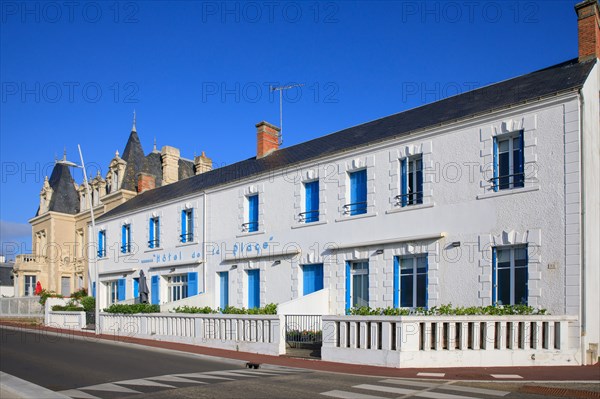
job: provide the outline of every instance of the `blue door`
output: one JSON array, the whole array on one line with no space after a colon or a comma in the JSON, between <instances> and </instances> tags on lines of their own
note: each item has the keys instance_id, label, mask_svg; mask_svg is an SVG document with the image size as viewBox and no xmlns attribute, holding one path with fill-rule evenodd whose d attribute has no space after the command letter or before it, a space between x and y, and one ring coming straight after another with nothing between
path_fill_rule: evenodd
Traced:
<instances>
[{"instance_id":1,"label":"blue door","mask_svg":"<svg viewBox=\"0 0 600 399\"><path fill-rule=\"evenodd\" d=\"M229 292L228 288L229 286L228 272L221 272L219 273L220 283L220 309L224 309L228 306Z\"/></svg>"},{"instance_id":2,"label":"blue door","mask_svg":"<svg viewBox=\"0 0 600 399\"><path fill-rule=\"evenodd\" d=\"M313 292L323 289L323 264L314 264L312 265L303 265L303 295L307 295Z\"/></svg>"},{"instance_id":3,"label":"blue door","mask_svg":"<svg viewBox=\"0 0 600 399\"><path fill-rule=\"evenodd\" d=\"M255 269L253 270L248 270L248 309L256 308L260 307L260 269Z\"/></svg>"}]
</instances>

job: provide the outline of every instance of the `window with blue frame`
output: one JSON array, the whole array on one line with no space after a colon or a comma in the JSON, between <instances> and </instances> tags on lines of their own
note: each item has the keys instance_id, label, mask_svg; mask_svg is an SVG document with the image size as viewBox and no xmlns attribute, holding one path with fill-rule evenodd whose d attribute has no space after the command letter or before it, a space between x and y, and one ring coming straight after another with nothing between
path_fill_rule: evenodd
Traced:
<instances>
[{"instance_id":1,"label":"window with blue frame","mask_svg":"<svg viewBox=\"0 0 600 399\"><path fill-rule=\"evenodd\" d=\"M131 225L129 224L124 224L123 226L122 224L121 241L121 252L124 253L130 253L131 251Z\"/></svg>"},{"instance_id":2,"label":"window with blue frame","mask_svg":"<svg viewBox=\"0 0 600 399\"><path fill-rule=\"evenodd\" d=\"M494 176L491 180L493 190L496 191L524 187L525 176L524 175L524 134L521 132L502 135L494 138L494 163L493 168Z\"/></svg>"},{"instance_id":3,"label":"window with blue frame","mask_svg":"<svg viewBox=\"0 0 600 399\"><path fill-rule=\"evenodd\" d=\"M316 181L308 182L304 183L305 195L305 211L300 214L302 220L307 223L315 222L319 220L319 182L317 179Z\"/></svg>"},{"instance_id":4,"label":"window with blue frame","mask_svg":"<svg viewBox=\"0 0 600 399\"><path fill-rule=\"evenodd\" d=\"M401 159L401 194L395 198L397 198L399 203L402 207L407 206L421 204L423 203L423 170L422 155Z\"/></svg>"},{"instance_id":5,"label":"window with blue frame","mask_svg":"<svg viewBox=\"0 0 600 399\"><path fill-rule=\"evenodd\" d=\"M258 219L259 215L259 198L258 194L254 194L247 197L247 202L248 208L247 221L242 225L242 230L246 232L254 232L258 231L259 223Z\"/></svg>"},{"instance_id":6,"label":"window with blue frame","mask_svg":"<svg viewBox=\"0 0 600 399\"><path fill-rule=\"evenodd\" d=\"M303 272L303 295L307 295L320 290L324 288L323 279L323 264L310 264L302 266Z\"/></svg>"},{"instance_id":7,"label":"window with blue frame","mask_svg":"<svg viewBox=\"0 0 600 399\"><path fill-rule=\"evenodd\" d=\"M248 280L248 308L251 309L260 307L260 270L258 269L247 270Z\"/></svg>"},{"instance_id":8,"label":"window with blue frame","mask_svg":"<svg viewBox=\"0 0 600 399\"><path fill-rule=\"evenodd\" d=\"M493 247L492 262L494 266L492 280L493 292L492 299L494 304L507 305L528 304L528 257L526 244L521 246L503 247Z\"/></svg>"},{"instance_id":9,"label":"window with blue frame","mask_svg":"<svg viewBox=\"0 0 600 399\"><path fill-rule=\"evenodd\" d=\"M428 276L427 255L417 255L419 256L397 257L394 260L394 307L406 307L410 308L423 307L427 307L427 285Z\"/></svg>"},{"instance_id":10,"label":"window with blue frame","mask_svg":"<svg viewBox=\"0 0 600 399\"><path fill-rule=\"evenodd\" d=\"M225 271L225 272L218 272L219 277L220 299L220 308L223 309L227 308L229 305L229 272Z\"/></svg>"},{"instance_id":11,"label":"window with blue frame","mask_svg":"<svg viewBox=\"0 0 600 399\"><path fill-rule=\"evenodd\" d=\"M124 279L113 280L106 283L108 290L108 303L113 304L125 300L125 287L126 279L122 278Z\"/></svg>"},{"instance_id":12,"label":"window with blue frame","mask_svg":"<svg viewBox=\"0 0 600 399\"><path fill-rule=\"evenodd\" d=\"M351 215L357 215L367 213L367 169L361 170L349 173L350 189L350 203L344 206L345 212Z\"/></svg>"},{"instance_id":13,"label":"window with blue frame","mask_svg":"<svg viewBox=\"0 0 600 399\"><path fill-rule=\"evenodd\" d=\"M149 233L148 248L160 248L160 217L153 217L149 219Z\"/></svg>"},{"instance_id":14,"label":"window with blue frame","mask_svg":"<svg viewBox=\"0 0 600 399\"><path fill-rule=\"evenodd\" d=\"M106 231L101 229L98 233L98 258L102 258L106 257Z\"/></svg>"},{"instance_id":15,"label":"window with blue frame","mask_svg":"<svg viewBox=\"0 0 600 399\"><path fill-rule=\"evenodd\" d=\"M194 242L194 237L193 214L193 209L186 209L181 211L181 230L180 241L183 243L190 242Z\"/></svg>"}]
</instances>

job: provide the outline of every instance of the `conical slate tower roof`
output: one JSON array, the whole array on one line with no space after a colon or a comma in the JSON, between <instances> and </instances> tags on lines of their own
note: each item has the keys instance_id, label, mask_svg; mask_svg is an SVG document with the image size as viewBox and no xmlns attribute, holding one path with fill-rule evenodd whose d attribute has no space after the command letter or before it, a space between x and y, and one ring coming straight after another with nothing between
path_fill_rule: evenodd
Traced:
<instances>
[{"instance_id":1,"label":"conical slate tower roof","mask_svg":"<svg viewBox=\"0 0 600 399\"><path fill-rule=\"evenodd\" d=\"M51 211L69 214L74 214L78 213L80 208L79 197L74 185L74 180L70 172L68 164L58 160L55 165L49 180L49 184L53 191L50 203L48 210Z\"/></svg>"},{"instance_id":2,"label":"conical slate tower roof","mask_svg":"<svg viewBox=\"0 0 600 399\"><path fill-rule=\"evenodd\" d=\"M131 132L124 151L122 158L127 164L122 182L121 188L126 190L137 191L137 174L143 171L145 158L144 152L139 138L135 129L135 125Z\"/></svg>"}]
</instances>

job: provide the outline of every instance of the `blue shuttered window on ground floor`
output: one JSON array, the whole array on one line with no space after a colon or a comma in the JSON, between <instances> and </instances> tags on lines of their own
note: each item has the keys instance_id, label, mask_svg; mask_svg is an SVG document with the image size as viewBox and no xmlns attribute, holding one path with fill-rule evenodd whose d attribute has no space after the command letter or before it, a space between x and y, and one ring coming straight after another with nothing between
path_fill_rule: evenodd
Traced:
<instances>
[{"instance_id":1,"label":"blue shuttered window on ground floor","mask_svg":"<svg viewBox=\"0 0 600 399\"><path fill-rule=\"evenodd\" d=\"M160 299L159 292L159 276L152 276L151 279L151 285L150 289L151 293L151 304L159 304L159 297Z\"/></svg>"},{"instance_id":2,"label":"blue shuttered window on ground floor","mask_svg":"<svg viewBox=\"0 0 600 399\"><path fill-rule=\"evenodd\" d=\"M133 298L138 298L139 294L139 278L134 278L133 281Z\"/></svg>"},{"instance_id":3,"label":"blue shuttered window on ground floor","mask_svg":"<svg viewBox=\"0 0 600 399\"><path fill-rule=\"evenodd\" d=\"M192 272L188 273L188 286L187 295L189 296L193 296L198 294L199 293L198 288L198 272Z\"/></svg>"},{"instance_id":4,"label":"blue shuttered window on ground floor","mask_svg":"<svg viewBox=\"0 0 600 399\"><path fill-rule=\"evenodd\" d=\"M303 265L303 295L307 295L316 291L323 289L323 264L313 264L309 265Z\"/></svg>"},{"instance_id":5,"label":"blue shuttered window on ground floor","mask_svg":"<svg viewBox=\"0 0 600 399\"><path fill-rule=\"evenodd\" d=\"M118 301L122 301L126 299L125 297L126 293L126 279L123 278L118 280L118 286L117 297Z\"/></svg>"},{"instance_id":6,"label":"blue shuttered window on ground floor","mask_svg":"<svg viewBox=\"0 0 600 399\"><path fill-rule=\"evenodd\" d=\"M225 309L229 304L229 272L219 272L220 292L220 308Z\"/></svg>"},{"instance_id":7,"label":"blue shuttered window on ground floor","mask_svg":"<svg viewBox=\"0 0 600 399\"><path fill-rule=\"evenodd\" d=\"M252 270L248 270L248 309L256 308L260 307L260 269L254 269Z\"/></svg>"}]
</instances>

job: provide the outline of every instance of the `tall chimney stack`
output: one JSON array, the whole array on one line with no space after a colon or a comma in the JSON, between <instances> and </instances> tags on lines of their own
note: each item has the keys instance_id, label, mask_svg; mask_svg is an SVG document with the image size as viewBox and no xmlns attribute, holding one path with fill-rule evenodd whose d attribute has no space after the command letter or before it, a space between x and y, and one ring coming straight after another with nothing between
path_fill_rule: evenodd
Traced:
<instances>
[{"instance_id":1,"label":"tall chimney stack","mask_svg":"<svg viewBox=\"0 0 600 399\"><path fill-rule=\"evenodd\" d=\"M206 156L204 151L203 150L200 156L195 156L194 161L195 171L195 175L198 175L209 171L212 170L212 159Z\"/></svg>"},{"instance_id":2,"label":"tall chimney stack","mask_svg":"<svg viewBox=\"0 0 600 399\"><path fill-rule=\"evenodd\" d=\"M265 121L256 124L257 132L257 153L256 157L261 158L266 156L279 149L279 138L280 128L277 127Z\"/></svg>"},{"instance_id":3,"label":"tall chimney stack","mask_svg":"<svg viewBox=\"0 0 600 399\"><path fill-rule=\"evenodd\" d=\"M598 3L598 0L584 0L576 5L575 9L578 19L579 62L600 57L600 11Z\"/></svg>"}]
</instances>

